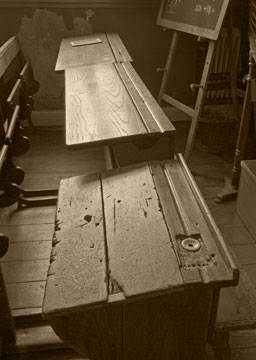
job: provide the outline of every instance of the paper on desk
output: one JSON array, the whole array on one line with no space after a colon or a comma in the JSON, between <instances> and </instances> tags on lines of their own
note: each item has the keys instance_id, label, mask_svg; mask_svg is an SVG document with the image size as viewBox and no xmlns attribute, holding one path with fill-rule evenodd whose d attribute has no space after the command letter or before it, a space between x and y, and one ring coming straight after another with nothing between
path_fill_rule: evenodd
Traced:
<instances>
[{"instance_id":1,"label":"paper on desk","mask_svg":"<svg viewBox=\"0 0 256 360\"><path fill-rule=\"evenodd\" d=\"M99 38L94 38L92 39L83 39L75 40L71 41L71 45L75 47L76 46L80 46L89 45L93 44L102 43L102 40Z\"/></svg>"}]
</instances>

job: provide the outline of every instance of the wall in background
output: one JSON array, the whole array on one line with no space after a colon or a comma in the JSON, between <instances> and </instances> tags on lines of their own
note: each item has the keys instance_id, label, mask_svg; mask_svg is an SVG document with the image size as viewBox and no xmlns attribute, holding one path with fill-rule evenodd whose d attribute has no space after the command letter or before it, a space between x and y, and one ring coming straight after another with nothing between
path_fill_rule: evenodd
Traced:
<instances>
[{"instance_id":1,"label":"wall in background","mask_svg":"<svg viewBox=\"0 0 256 360\"><path fill-rule=\"evenodd\" d=\"M13 34L18 34L24 52L33 65L36 79L42 84L36 100L36 105L38 110L60 109L64 107L64 75L54 73L54 67L61 38L76 35L111 31L118 32L133 59L135 68L154 96L157 96L160 85L162 74L156 72L157 67L164 67L171 39L171 31L164 32L162 28L156 25L158 10L160 1L156 0L122 1L113 1L114 5L110 7L106 5L110 0L101 1L101 5L93 6L94 15L88 19L88 11L93 2L83 1L83 5L74 5L74 1L65 0L57 3L45 0L48 4L40 7L33 4L40 2L33 0L27 0L22 7L18 4L24 1L6 1L9 5L0 9L0 44L4 43ZM172 87L176 89L177 97L188 103L192 102L192 95L189 89L189 83L194 81L195 50L194 45L186 35L177 62L178 66L172 79Z\"/></svg>"}]
</instances>

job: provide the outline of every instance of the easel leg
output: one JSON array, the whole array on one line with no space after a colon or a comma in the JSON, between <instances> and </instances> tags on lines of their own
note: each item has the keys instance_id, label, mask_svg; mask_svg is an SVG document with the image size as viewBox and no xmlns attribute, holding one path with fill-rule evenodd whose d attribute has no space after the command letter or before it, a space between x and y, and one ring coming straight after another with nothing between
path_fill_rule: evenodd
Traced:
<instances>
[{"instance_id":1,"label":"easel leg","mask_svg":"<svg viewBox=\"0 0 256 360\"><path fill-rule=\"evenodd\" d=\"M161 106L162 100L162 96L166 91L172 67L173 64L176 51L179 38L179 33L176 31L174 31L170 48L165 68L163 69L158 68L157 71L162 71L164 72L162 80L158 98L158 102Z\"/></svg>"},{"instance_id":2,"label":"easel leg","mask_svg":"<svg viewBox=\"0 0 256 360\"><path fill-rule=\"evenodd\" d=\"M199 85L198 89L198 93L194 112L187 141L184 157L186 161L187 161L190 155L190 153L193 147L195 139L200 117L202 112L204 99L205 99L209 74L213 58L213 56L215 48L215 41L211 40L210 40L208 48L208 50L204 67L202 75L200 87Z\"/></svg>"}]
</instances>

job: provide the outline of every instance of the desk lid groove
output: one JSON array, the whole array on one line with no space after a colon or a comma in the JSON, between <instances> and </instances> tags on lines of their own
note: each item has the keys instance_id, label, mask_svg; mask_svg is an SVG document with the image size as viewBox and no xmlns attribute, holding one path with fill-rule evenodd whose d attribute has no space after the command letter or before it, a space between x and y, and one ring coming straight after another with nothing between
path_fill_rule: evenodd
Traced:
<instances>
[{"instance_id":1,"label":"desk lid groove","mask_svg":"<svg viewBox=\"0 0 256 360\"><path fill-rule=\"evenodd\" d=\"M120 37L117 33L107 33L107 38L114 54L115 58L117 62L128 62L133 61L133 60L127 50Z\"/></svg>"}]
</instances>

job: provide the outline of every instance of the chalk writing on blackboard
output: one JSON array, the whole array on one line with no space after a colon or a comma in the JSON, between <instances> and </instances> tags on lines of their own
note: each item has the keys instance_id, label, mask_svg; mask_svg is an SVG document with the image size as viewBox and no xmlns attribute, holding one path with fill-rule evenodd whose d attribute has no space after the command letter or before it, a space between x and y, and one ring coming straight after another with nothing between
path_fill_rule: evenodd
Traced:
<instances>
[{"instance_id":1,"label":"chalk writing on blackboard","mask_svg":"<svg viewBox=\"0 0 256 360\"><path fill-rule=\"evenodd\" d=\"M212 13L215 13L215 6L210 4L206 5L205 6L198 2L195 7L195 12L203 12L207 14L208 14L209 17ZM215 2L215 0L211 0L214 2Z\"/></svg>"},{"instance_id":2,"label":"chalk writing on blackboard","mask_svg":"<svg viewBox=\"0 0 256 360\"><path fill-rule=\"evenodd\" d=\"M163 18L178 22L183 23L190 25L195 25L199 27L205 27L212 30L215 28L217 19L221 9L223 1L219 0L168 0L164 9L163 14Z\"/></svg>"},{"instance_id":3,"label":"chalk writing on blackboard","mask_svg":"<svg viewBox=\"0 0 256 360\"><path fill-rule=\"evenodd\" d=\"M170 13L176 13L176 11L178 4L183 0L169 0L166 7L166 11Z\"/></svg>"},{"instance_id":4,"label":"chalk writing on blackboard","mask_svg":"<svg viewBox=\"0 0 256 360\"><path fill-rule=\"evenodd\" d=\"M214 39L218 36L220 25L223 20L230 0L163 0L159 14L158 20L158 24L175 29L200 35L200 29Z\"/></svg>"},{"instance_id":5,"label":"chalk writing on blackboard","mask_svg":"<svg viewBox=\"0 0 256 360\"><path fill-rule=\"evenodd\" d=\"M211 0L206 4L201 1L197 1L195 5L194 11L197 12L203 12L209 15L215 12L215 6L216 0ZM179 6L182 2L182 0L168 0L167 4L166 5L165 12L171 14L169 13L175 14Z\"/></svg>"}]
</instances>

